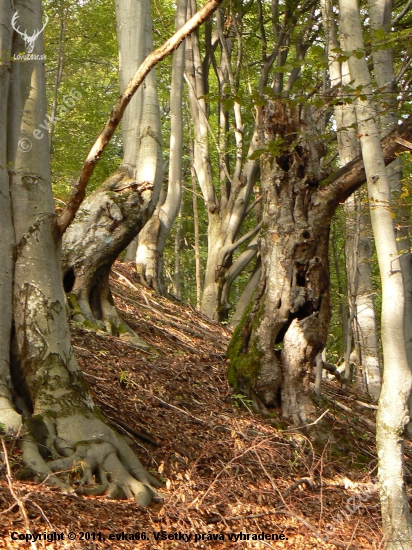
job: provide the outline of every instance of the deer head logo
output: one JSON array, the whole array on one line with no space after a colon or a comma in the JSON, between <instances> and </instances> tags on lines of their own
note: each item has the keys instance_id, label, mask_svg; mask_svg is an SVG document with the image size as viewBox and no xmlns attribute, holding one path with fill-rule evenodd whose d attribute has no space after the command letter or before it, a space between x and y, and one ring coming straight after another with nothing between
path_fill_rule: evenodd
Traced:
<instances>
[{"instance_id":1,"label":"deer head logo","mask_svg":"<svg viewBox=\"0 0 412 550\"><path fill-rule=\"evenodd\" d=\"M15 26L18 18L18 11L16 11L12 19L11 23L13 28L24 40L27 52L28 54L33 52L35 42L38 37L44 30L49 20L46 13L46 20L41 29L33 32L31 36L28 35L26 30L22 33L19 28Z\"/></svg>"}]
</instances>

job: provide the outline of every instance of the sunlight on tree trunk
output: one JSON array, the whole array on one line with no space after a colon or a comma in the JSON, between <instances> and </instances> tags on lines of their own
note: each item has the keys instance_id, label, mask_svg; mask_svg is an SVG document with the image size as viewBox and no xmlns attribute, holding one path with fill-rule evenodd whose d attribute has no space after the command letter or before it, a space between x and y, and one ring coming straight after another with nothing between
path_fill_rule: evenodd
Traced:
<instances>
[{"instance_id":1,"label":"sunlight on tree trunk","mask_svg":"<svg viewBox=\"0 0 412 550\"><path fill-rule=\"evenodd\" d=\"M412 548L412 526L404 480L404 446L403 433L409 419L408 402L412 385L412 375L407 362L404 334L404 290L401 270L390 207L391 202L389 182L385 167L376 120L376 107L369 98L372 96L371 79L365 57L359 58L353 55L348 59L350 74L355 86L362 86L362 95L356 99L355 104L358 129L365 168L372 226L377 252L382 284L382 340L384 361L383 380L376 425L382 519L386 542L384 547L390 550ZM340 21L343 38L343 45L346 50L364 50L359 10L356 0L340 0Z\"/></svg>"},{"instance_id":2,"label":"sunlight on tree trunk","mask_svg":"<svg viewBox=\"0 0 412 550\"><path fill-rule=\"evenodd\" d=\"M141 229L152 212L160 190L162 178L161 137L155 71L150 71L145 80L145 86L139 88L130 103L123 118L123 161L121 167L84 201L75 219L64 235L63 264L66 290L69 294L69 301L74 313L74 320L107 330L110 334L126 338L142 348L148 349L147 345L133 332L117 313L109 287L109 274L112 263ZM117 0L116 5L120 66L120 87L122 91L145 58L153 50L150 3L145 0L134 2L127 0Z\"/></svg>"},{"instance_id":3,"label":"sunlight on tree trunk","mask_svg":"<svg viewBox=\"0 0 412 550\"><path fill-rule=\"evenodd\" d=\"M155 289L161 294L165 294L166 290L163 278L163 257L166 241L180 208L182 197L183 116L182 102L183 84L183 77L185 57L185 42L173 53L172 77L170 91L170 115L171 119L169 171L167 193L166 197L161 197L152 216L139 234L136 255L136 266L138 278L142 283ZM187 0L178 0L175 21L175 28L177 32L186 22Z\"/></svg>"},{"instance_id":4,"label":"sunlight on tree trunk","mask_svg":"<svg viewBox=\"0 0 412 550\"><path fill-rule=\"evenodd\" d=\"M355 374L355 381L362 389L366 389L374 400L378 400L381 384L381 377L376 329L376 319L373 299L371 273L371 246L369 232L368 216L358 190L345 201L346 233L346 264L349 310L349 324L345 345L345 378L349 380L350 372L351 339L354 343L356 355ZM356 120L354 107L351 103L347 104L344 97L340 104L335 105L334 109L340 165L344 166L359 154L359 147L356 135L355 124ZM339 43L337 36L335 17L330 0L322 0L322 16L327 35L327 48L331 86L350 86L347 62L338 62Z\"/></svg>"}]
</instances>

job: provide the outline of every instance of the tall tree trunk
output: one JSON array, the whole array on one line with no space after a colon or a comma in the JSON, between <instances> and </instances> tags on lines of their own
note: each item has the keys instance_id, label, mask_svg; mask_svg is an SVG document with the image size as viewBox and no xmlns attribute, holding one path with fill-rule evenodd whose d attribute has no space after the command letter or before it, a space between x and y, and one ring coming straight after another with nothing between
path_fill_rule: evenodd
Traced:
<instances>
[{"instance_id":1,"label":"tall tree trunk","mask_svg":"<svg viewBox=\"0 0 412 550\"><path fill-rule=\"evenodd\" d=\"M84 201L75 219L66 231L63 241L63 265L65 286L76 320L83 321L105 328L110 334L127 337L140 347L147 347L122 320L115 309L109 286L109 274L112 263L143 227L151 213L159 195L162 178L161 139L155 72L151 71L145 79L145 86L140 87L131 101L123 119L123 164L104 183ZM120 63L120 84L122 89L133 75L153 46L150 4L149 0L117 0L116 7Z\"/></svg>"},{"instance_id":2,"label":"tall tree trunk","mask_svg":"<svg viewBox=\"0 0 412 550\"><path fill-rule=\"evenodd\" d=\"M367 391L376 402L380 394L381 381L375 311L373 299L371 271L371 241L368 222L369 216L357 193L348 198L345 203L346 227L346 263L347 283L351 336L348 332L346 337L354 342L357 359L354 378L357 382L365 380ZM344 98L340 105L334 107L340 165L344 166L355 158L360 153L355 126L356 121L354 105L345 103ZM327 37L327 49L331 84L335 86L351 86L347 63L338 61L339 42L337 37L335 17L330 0L322 0L322 15ZM345 377L349 379L350 342L345 342Z\"/></svg>"},{"instance_id":3,"label":"tall tree trunk","mask_svg":"<svg viewBox=\"0 0 412 550\"><path fill-rule=\"evenodd\" d=\"M80 486L94 483L93 474L97 475L100 484L90 490L95 494L125 495L135 498L140 505L148 505L157 491L151 485L158 485L157 481L146 472L125 441L97 417L85 380L74 358L66 315L61 268L61 237L57 227L50 178L49 144L47 139L33 139L33 133L45 119L46 111L45 75L43 62L35 60L12 63L9 90L3 89L8 97L8 118L3 120L8 132L7 155L13 221L5 217L11 226L3 229L3 235L9 236L13 229L16 239L13 296L13 311L14 333L11 350L11 372L5 374L6 383L12 380L15 398L24 416L30 433L22 442L23 459L35 477L45 479L73 493L73 489L53 473L71 468L74 461L82 461L84 473ZM19 0L14 5L19 14L21 28L40 29L42 25L41 0ZM11 19L1 21L0 33L2 45L7 47L7 36L11 36ZM15 32L11 52L16 55L24 51L24 43L20 35ZM13 423L7 409L2 405L0 409L0 422L9 425ZM35 42L35 54L41 56L43 52L43 40L41 34ZM0 17L10 15L7 3L2 0ZM2 361L1 396L4 405L4 365ZM9 335L4 323L2 338ZM31 142L31 149L21 146ZM1 283L8 280L7 271ZM42 455L36 443L45 451Z\"/></svg>"},{"instance_id":4,"label":"tall tree trunk","mask_svg":"<svg viewBox=\"0 0 412 550\"><path fill-rule=\"evenodd\" d=\"M3 99L0 103L0 119L2 123L0 127L0 218L2 222L2 236L0 240L0 302L2 306L2 313L0 320L0 421L8 430L17 431L21 421L20 417L14 409L12 397L12 384L10 376L10 340L12 321L12 293L13 271L13 253L15 241L11 215L11 208L9 184L9 177L7 169L7 143L8 111L7 100L9 88L11 65L10 55L12 42L12 31L10 23L13 15L10 2L6 0L0 0L0 50L2 54L2 62L0 66L0 95ZM21 148L30 147L31 141L27 140L20 143Z\"/></svg>"},{"instance_id":5,"label":"tall tree trunk","mask_svg":"<svg viewBox=\"0 0 412 550\"><path fill-rule=\"evenodd\" d=\"M170 145L169 176L166 200L160 200L150 219L139 234L136 255L136 264L137 274L141 282L155 289L163 295L166 291L163 279L163 255L166 241L180 208L182 196L183 116L182 105L183 79L185 56L185 42L173 53L172 79L170 93L170 110L171 122ZM187 0L178 0L175 21L175 27L176 31L182 27L186 20Z\"/></svg>"},{"instance_id":6,"label":"tall tree trunk","mask_svg":"<svg viewBox=\"0 0 412 550\"><path fill-rule=\"evenodd\" d=\"M233 253L243 240L239 236L240 229L248 208L248 203L258 174L259 166L257 159L247 159L243 164L243 141L242 132L243 126L239 104L235 101L234 110L236 129L235 134L236 156L233 174L230 177L223 150L219 151L220 159L221 179L220 198L213 185L209 145L209 126L207 118L208 111L205 99L205 77L199 49L199 38L195 32L187 41L186 56L186 70L194 136L193 166L204 198L208 216L208 253L205 271L201 311L213 319L221 322L227 319L230 305L225 298L234 279L230 283L226 283L228 274L233 262ZM221 27L217 30L222 50L222 72L228 77L231 70L229 62L229 51ZM255 131L248 148L248 157L254 153L258 145L257 133ZM195 0L190 0L189 8L191 14L196 8ZM223 26L222 14L217 14L217 25ZM248 236L252 239L259 229L257 226ZM224 84L223 80L218 83L222 91ZM233 75L230 79L235 93ZM224 117L221 111L221 120L224 127Z\"/></svg>"},{"instance_id":7,"label":"tall tree trunk","mask_svg":"<svg viewBox=\"0 0 412 550\"><path fill-rule=\"evenodd\" d=\"M412 371L412 256L408 252L411 248L408 227L410 214L407 209L402 203L402 168L400 159L396 159L387 169L392 198L394 221L396 229L396 240L400 259L405 295L405 332L406 350L409 367ZM393 50L389 48L378 48L373 43L372 56L375 79L383 98L378 105L380 113L379 123L381 136L386 135L398 125L397 101L397 91L396 78L394 73ZM374 33L381 29L386 33L390 32L392 24L392 14L393 2L389 0L378 0L373 2L369 0L370 20L371 29ZM407 428L408 434L412 438L412 423L410 422ZM409 401L409 411L412 416L412 392Z\"/></svg>"},{"instance_id":8,"label":"tall tree trunk","mask_svg":"<svg viewBox=\"0 0 412 550\"><path fill-rule=\"evenodd\" d=\"M363 94L355 102L358 129L365 168L372 223L382 283L382 340L384 361L383 382L376 421L381 507L386 549L399 549L412 548L412 525L404 479L404 448L403 433L409 419L408 400L412 386L412 376L407 359L404 334L404 288L398 255L394 228L390 210L391 199L389 182L384 163L376 118L376 107L369 99L372 95L371 81L366 59L352 56L348 60L351 77L355 86L361 86ZM340 17L344 48L348 50L364 50L359 10L356 0L340 0Z\"/></svg>"},{"instance_id":9,"label":"tall tree trunk","mask_svg":"<svg viewBox=\"0 0 412 550\"><path fill-rule=\"evenodd\" d=\"M193 167L193 161L192 163L191 170L192 192L193 219L194 227L194 241L195 263L196 294L196 308L200 311L201 305L202 286L201 283L201 267L200 254L199 231L199 219L197 199L196 184L196 178Z\"/></svg>"},{"instance_id":10,"label":"tall tree trunk","mask_svg":"<svg viewBox=\"0 0 412 550\"><path fill-rule=\"evenodd\" d=\"M53 96L53 101L51 110L51 114L49 130L49 141L50 151L52 151L52 142L55 125L55 119L57 114L58 102L58 94L62 80L64 64L64 43L67 13L67 7L63 4L59 12L60 25L59 40L57 63L55 81Z\"/></svg>"},{"instance_id":11,"label":"tall tree trunk","mask_svg":"<svg viewBox=\"0 0 412 550\"><path fill-rule=\"evenodd\" d=\"M173 294L177 299L181 300L182 296L182 283L181 262L180 253L182 234L182 203L179 212L177 218L175 238L174 247L174 271L172 280Z\"/></svg>"}]
</instances>

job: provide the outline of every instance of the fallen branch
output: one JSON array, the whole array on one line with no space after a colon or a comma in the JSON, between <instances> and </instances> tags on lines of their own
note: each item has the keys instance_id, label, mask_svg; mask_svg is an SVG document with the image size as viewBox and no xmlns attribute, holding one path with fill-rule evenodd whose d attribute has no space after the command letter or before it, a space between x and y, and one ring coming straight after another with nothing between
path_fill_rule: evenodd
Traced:
<instances>
[{"instance_id":1,"label":"fallen branch","mask_svg":"<svg viewBox=\"0 0 412 550\"><path fill-rule=\"evenodd\" d=\"M106 418L107 418L111 424L117 424L123 428L126 431L140 439L156 447L160 447L160 443L154 440L150 434L146 435L132 427L118 418L111 419L106 414Z\"/></svg>"},{"instance_id":2,"label":"fallen branch","mask_svg":"<svg viewBox=\"0 0 412 550\"><path fill-rule=\"evenodd\" d=\"M343 410L360 419L363 423L367 425L370 430L374 433L375 433L376 429L375 423L374 423L368 419L358 415L357 413L349 407L337 401L335 401L335 405L342 409Z\"/></svg>"},{"instance_id":3,"label":"fallen branch","mask_svg":"<svg viewBox=\"0 0 412 550\"><path fill-rule=\"evenodd\" d=\"M154 395L147 390L143 388L139 388L140 390L144 390L148 392L150 396L162 403L162 404L168 408L170 408L189 416L195 420L197 422L203 424L207 424L207 422L178 407L166 402L160 398Z\"/></svg>"},{"instance_id":4,"label":"fallen branch","mask_svg":"<svg viewBox=\"0 0 412 550\"><path fill-rule=\"evenodd\" d=\"M330 410L331 409L327 409L327 410L323 412L321 416L320 416L313 422L312 423L301 426L296 426L296 427L285 430L283 431L285 432L294 431L298 429L301 429L309 427L317 424Z\"/></svg>"},{"instance_id":5,"label":"fallen branch","mask_svg":"<svg viewBox=\"0 0 412 550\"><path fill-rule=\"evenodd\" d=\"M281 494L285 498L291 494L296 488L303 484L307 484L306 485L309 489L313 489L314 485L313 480L309 478L303 478L296 480L292 485Z\"/></svg>"}]
</instances>

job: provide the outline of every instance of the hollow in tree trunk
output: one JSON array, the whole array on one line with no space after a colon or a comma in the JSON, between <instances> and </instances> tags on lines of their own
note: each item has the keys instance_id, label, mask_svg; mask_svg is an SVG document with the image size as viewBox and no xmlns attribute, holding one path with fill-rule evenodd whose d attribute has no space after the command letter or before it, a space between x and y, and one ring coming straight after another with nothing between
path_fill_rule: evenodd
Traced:
<instances>
[{"instance_id":1,"label":"hollow in tree trunk","mask_svg":"<svg viewBox=\"0 0 412 550\"><path fill-rule=\"evenodd\" d=\"M229 379L231 384L250 394L258 406L281 406L283 415L297 422L305 422L313 409L308 393L310 373L316 356L325 345L330 314L328 243L330 223L336 204L322 201L319 196L320 170L320 158L326 153L322 141L317 138L315 123L311 118L309 109L301 115L299 108L288 108L286 103L275 101L267 105L262 128L264 143L269 144L279 137L289 145L275 155L267 153L262 156L261 165L264 202L263 224L260 248L262 267L262 274L254 299L234 333L229 349L230 364ZM305 123L305 133L301 130Z\"/></svg>"}]
</instances>

